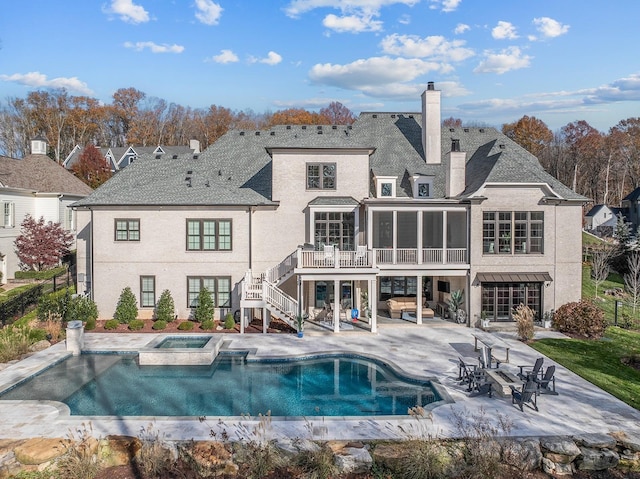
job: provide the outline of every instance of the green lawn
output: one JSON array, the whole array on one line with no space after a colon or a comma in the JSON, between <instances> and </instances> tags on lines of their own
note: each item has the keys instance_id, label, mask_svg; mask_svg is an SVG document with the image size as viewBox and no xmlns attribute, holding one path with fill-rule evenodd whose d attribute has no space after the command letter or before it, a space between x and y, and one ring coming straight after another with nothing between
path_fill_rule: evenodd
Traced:
<instances>
[{"instance_id":1,"label":"green lawn","mask_svg":"<svg viewBox=\"0 0 640 479\"><path fill-rule=\"evenodd\" d=\"M609 327L601 340L557 339L542 339L531 344L533 348L574 372L595 385L617 397L626 403L640 410L640 371L621 363L621 358L634 353L640 355L640 336L638 332L626 330L616 327Z\"/></svg>"}]
</instances>

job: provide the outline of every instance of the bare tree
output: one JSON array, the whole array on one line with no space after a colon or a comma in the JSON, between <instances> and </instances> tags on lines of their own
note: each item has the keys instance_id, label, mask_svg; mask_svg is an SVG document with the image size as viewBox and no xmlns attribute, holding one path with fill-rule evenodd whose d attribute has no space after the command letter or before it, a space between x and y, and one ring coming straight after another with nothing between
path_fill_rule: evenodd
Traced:
<instances>
[{"instance_id":1,"label":"bare tree","mask_svg":"<svg viewBox=\"0 0 640 479\"><path fill-rule=\"evenodd\" d=\"M631 251L627 258L627 267L628 271L624 276L625 288L631 297L631 301L633 306L633 313L635 317L637 307L640 303L640 251Z\"/></svg>"},{"instance_id":2,"label":"bare tree","mask_svg":"<svg viewBox=\"0 0 640 479\"><path fill-rule=\"evenodd\" d=\"M598 289L600 284L607 279L610 271L610 260L613 252L608 247L603 249L596 250L592 252L591 271L591 276L595 285L595 298L598 299Z\"/></svg>"}]
</instances>

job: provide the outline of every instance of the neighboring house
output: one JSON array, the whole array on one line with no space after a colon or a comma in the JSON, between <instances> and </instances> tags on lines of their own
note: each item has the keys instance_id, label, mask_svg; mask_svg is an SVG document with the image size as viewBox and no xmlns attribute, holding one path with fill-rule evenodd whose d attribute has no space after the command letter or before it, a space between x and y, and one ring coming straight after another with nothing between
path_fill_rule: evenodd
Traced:
<instances>
[{"instance_id":1,"label":"neighboring house","mask_svg":"<svg viewBox=\"0 0 640 479\"><path fill-rule=\"evenodd\" d=\"M124 147L97 147L110 166L112 172L119 171L137 160L153 158L159 159L164 158L176 159L179 155L190 154L200 154L200 148L198 140L191 140L189 146L169 146L143 147L134 146ZM84 149L77 144L62 163L64 167L70 170L79 159Z\"/></svg>"},{"instance_id":2,"label":"neighboring house","mask_svg":"<svg viewBox=\"0 0 640 479\"><path fill-rule=\"evenodd\" d=\"M46 140L38 138L31 141L31 154L22 159L0 157L0 244L0 259L3 284L20 269L14 243L16 237L20 235L22 221L29 214L37 220L43 216L45 220L61 224L67 230L75 234L76 230L75 212L68 206L92 193L92 189L85 184L46 155L47 147Z\"/></svg>"},{"instance_id":3,"label":"neighboring house","mask_svg":"<svg viewBox=\"0 0 640 479\"><path fill-rule=\"evenodd\" d=\"M243 329L248 318L277 316L291 323L301 313L328 324L336 333L353 306L361 311L359 324L376 332L378 314L386 314L386 300L393 297L411 297L443 316L451 291L464 290L464 310L473 325L483 312L493 321L510 321L515 307L524 302L538 315L581 297L581 230L584 199L544 171L536 158L494 128L441 128L440 94L431 83L423 95L421 113L362 113L353 126L278 126L265 131L230 131L198 156L134 163L74 206L78 211L78 270L86 273L102 319L112 317L122 289L130 286L138 297L141 317L150 316L162 290L171 290L179 318L190 317L201 287L211 290L220 315L240 310ZM422 323L424 311L414 306L401 313ZM370 319L363 314L367 301L371 309Z\"/></svg>"},{"instance_id":4,"label":"neighboring house","mask_svg":"<svg viewBox=\"0 0 640 479\"><path fill-rule=\"evenodd\" d=\"M635 233L640 225L640 187L637 187L621 201L622 212L626 219L631 225L631 232Z\"/></svg>"},{"instance_id":5,"label":"neighboring house","mask_svg":"<svg viewBox=\"0 0 640 479\"><path fill-rule=\"evenodd\" d=\"M600 236L612 236L616 226L618 218L618 215L626 216L627 210L622 208L610 207L606 205L594 205L585 216L585 230L596 234Z\"/></svg>"}]
</instances>

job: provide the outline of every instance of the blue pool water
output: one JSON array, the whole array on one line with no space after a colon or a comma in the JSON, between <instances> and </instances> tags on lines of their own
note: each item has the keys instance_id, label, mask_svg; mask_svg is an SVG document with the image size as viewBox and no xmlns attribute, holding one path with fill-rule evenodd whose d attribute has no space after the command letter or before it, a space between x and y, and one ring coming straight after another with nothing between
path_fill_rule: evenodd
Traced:
<instances>
[{"instance_id":1,"label":"blue pool water","mask_svg":"<svg viewBox=\"0 0 640 479\"><path fill-rule=\"evenodd\" d=\"M161 349L168 348L202 348L210 341L211 337L200 337L196 336L194 337L188 336L186 337L170 337L166 338L159 343L156 347Z\"/></svg>"},{"instance_id":2,"label":"blue pool water","mask_svg":"<svg viewBox=\"0 0 640 479\"><path fill-rule=\"evenodd\" d=\"M420 382L402 379L385 365L358 357L335 356L312 359L262 362L246 361L244 356L222 354L209 366L139 366L136 355L110 354L83 354L65 360L1 395L0 400L19 399L61 401L68 405L73 415L144 416L232 416L265 414L270 410L272 416L343 416L406 415L409 408L419 405L424 406L442 400L429 381Z\"/></svg>"}]
</instances>

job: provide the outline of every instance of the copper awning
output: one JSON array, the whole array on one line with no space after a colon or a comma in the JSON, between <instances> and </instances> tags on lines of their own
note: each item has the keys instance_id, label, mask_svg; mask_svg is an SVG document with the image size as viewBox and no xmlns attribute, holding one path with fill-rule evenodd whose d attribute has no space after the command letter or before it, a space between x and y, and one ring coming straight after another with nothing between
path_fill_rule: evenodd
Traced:
<instances>
[{"instance_id":1,"label":"copper awning","mask_svg":"<svg viewBox=\"0 0 640 479\"><path fill-rule=\"evenodd\" d=\"M476 277L478 282L498 282L502 283L506 282L511 283L544 282L548 282L553 281L551 277L548 273L477 273Z\"/></svg>"}]
</instances>

